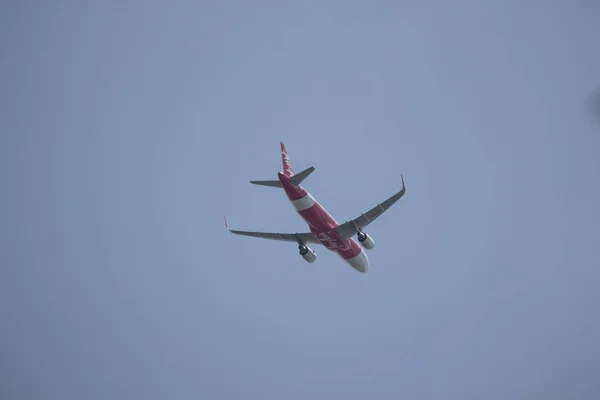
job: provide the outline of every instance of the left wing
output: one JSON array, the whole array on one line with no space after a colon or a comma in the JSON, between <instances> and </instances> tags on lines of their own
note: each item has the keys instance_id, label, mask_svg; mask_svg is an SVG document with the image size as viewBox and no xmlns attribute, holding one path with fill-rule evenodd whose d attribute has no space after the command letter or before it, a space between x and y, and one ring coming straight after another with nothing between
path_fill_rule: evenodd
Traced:
<instances>
[{"instance_id":1,"label":"left wing","mask_svg":"<svg viewBox=\"0 0 600 400\"><path fill-rule=\"evenodd\" d=\"M300 244L309 243L317 244L321 244L312 233L275 233L265 232L249 231L233 230L229 229L226 218L225 220L226 229L230 232L234 234L253 237L275 240L285 241L290 242L296 242Z\"/></svg>"},{"instance_id":2,"label":"left wing","mask_svg":"<svg viewBox=\"0 0 600 400\"><path fill-rule=\"evenodd\" d=\"M401 190L373 208L360 216L350 221L344 223L335 228L335 231L345 240L355 235L356 234L372 222L387 210L401 198L406 192L403 176L401 174L402 188Z\"/></svg>"}]
</instances>

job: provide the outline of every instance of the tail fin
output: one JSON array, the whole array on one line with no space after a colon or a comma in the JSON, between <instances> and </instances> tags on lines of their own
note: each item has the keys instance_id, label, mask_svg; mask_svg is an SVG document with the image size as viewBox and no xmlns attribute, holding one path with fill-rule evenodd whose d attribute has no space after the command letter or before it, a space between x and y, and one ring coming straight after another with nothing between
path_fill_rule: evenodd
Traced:
<instances>
[{"instance_id":1,"label":"tail fin","mask_svg":"<svg viewBox=\"0 0 600 400\"><path fill-rule=\"evenodd\" d=\"M292 171L292 167L284 144L280 142L281 146L282 160L284 170L283 174L289 178L293 185L297 186L316 169L314 167L310 167L294 175ZM262 180L258 181L254 180L249 182L252 184L271 187L282 188L282 183L278 180Z\"/></svg>"},{"instance_id":2,"label":"tail fin","mask_svg":"<svg viewBox=\"0 0 600 400\"><path fill-rule=\"evenodd\" d=\"M281 148L282 157L283 169L283 173L288 177L290 177L294 175L292 169L292 165L289 158L286 148L283 142L280 142Z\"/></svg>"}]
</instances>

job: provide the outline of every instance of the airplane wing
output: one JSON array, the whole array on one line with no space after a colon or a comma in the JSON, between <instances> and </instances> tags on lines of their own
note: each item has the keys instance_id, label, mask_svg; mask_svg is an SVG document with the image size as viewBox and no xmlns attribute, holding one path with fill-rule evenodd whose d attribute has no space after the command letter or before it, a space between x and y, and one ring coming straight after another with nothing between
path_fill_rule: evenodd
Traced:
<instances>
[{"instance_id":1,"label":"airplane wing","mask_svg":"<svg viewBox=\"0 0 600 400\"><path fill-rule=\"evenodd\" d=\"M225 220L226 227L229 232L234 234L274 240L284 241L291 242L296 242L317 244L321 244L311 232L303 233L277 233L265 232L249 231L233 230L229 229L226 218Z\"/></svg>"},{"instance_id":2,"label":"airplane wing","mask_svg":"<svg viewBox=\"0 0 600 400\"><path fill-rule=\"evenodd\" d=\"M398 192L360 216L350 221L344 223L335 228L335 231L345 240L353 236L372 222L387 210L401 198L406 192L403 176L401 174L402 184L402 189Z\"/></svg>"}]
</instances>

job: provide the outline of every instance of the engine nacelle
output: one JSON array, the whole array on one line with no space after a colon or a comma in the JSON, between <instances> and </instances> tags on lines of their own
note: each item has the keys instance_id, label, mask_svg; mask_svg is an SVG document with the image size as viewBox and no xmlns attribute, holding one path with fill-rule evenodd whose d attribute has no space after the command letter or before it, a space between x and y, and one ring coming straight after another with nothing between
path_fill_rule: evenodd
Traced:
<instances>
[{"instance_id":1,"label":"engine nacelle","mask_svg":"<svg viewBox=\"0 0 600 400\"><path fill-rule=\"evenodd\" d=\"M300 245L298 248L300 254L307 262L312 263L316 260L317 257L315 252L310 248L309 247L304 245Z\"/></svg>"},{"instance_id":2,"label":"engine nacelle","mask_svg":"<svg viewBox=\"0 0 600 400\"><path fill-rule=\"evenodd\" d=\"M359 232L357 236L359 242L364 248L369 250L374 248L375 246L375 242L372 237L371 237L367 234L363 232Z\"/></svg>"}]
</instances>

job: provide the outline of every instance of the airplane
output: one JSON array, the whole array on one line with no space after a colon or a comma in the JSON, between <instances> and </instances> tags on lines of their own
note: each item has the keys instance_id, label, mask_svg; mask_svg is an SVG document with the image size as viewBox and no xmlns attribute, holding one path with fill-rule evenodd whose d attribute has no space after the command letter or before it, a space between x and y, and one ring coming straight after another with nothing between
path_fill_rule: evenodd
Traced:
<instances>
[{"instance_id":1,"label":"airplane","mask_svg":"<svg viewBox=\"0 0 600 400\"><path fill-rule=\"evenodd\" d=\"M403 176L401 175L402 186L401 190L365 213L340 225L300 184L316 169L312 166L294 175L288 153L284 144L280 141L283 167L283 173L278 171L278 180L272 180L250 181L252 184L283 189L298 213L309 226L310 232L302 233L276 233L234 230L230 229L225 216L225 228L233 234L282 241L297 242L299 253L307 262L312 263L316 260L316 252L307 245L311 244L322 245L329 250L335 252L353 268L362 273L368 273L370 264L364 249L369 250L374 249L375 243L372 237L362 230L387 210L405 194L406 190ZM354 239L355 234L358 242Z\"/></svg>"}]
</instances>

